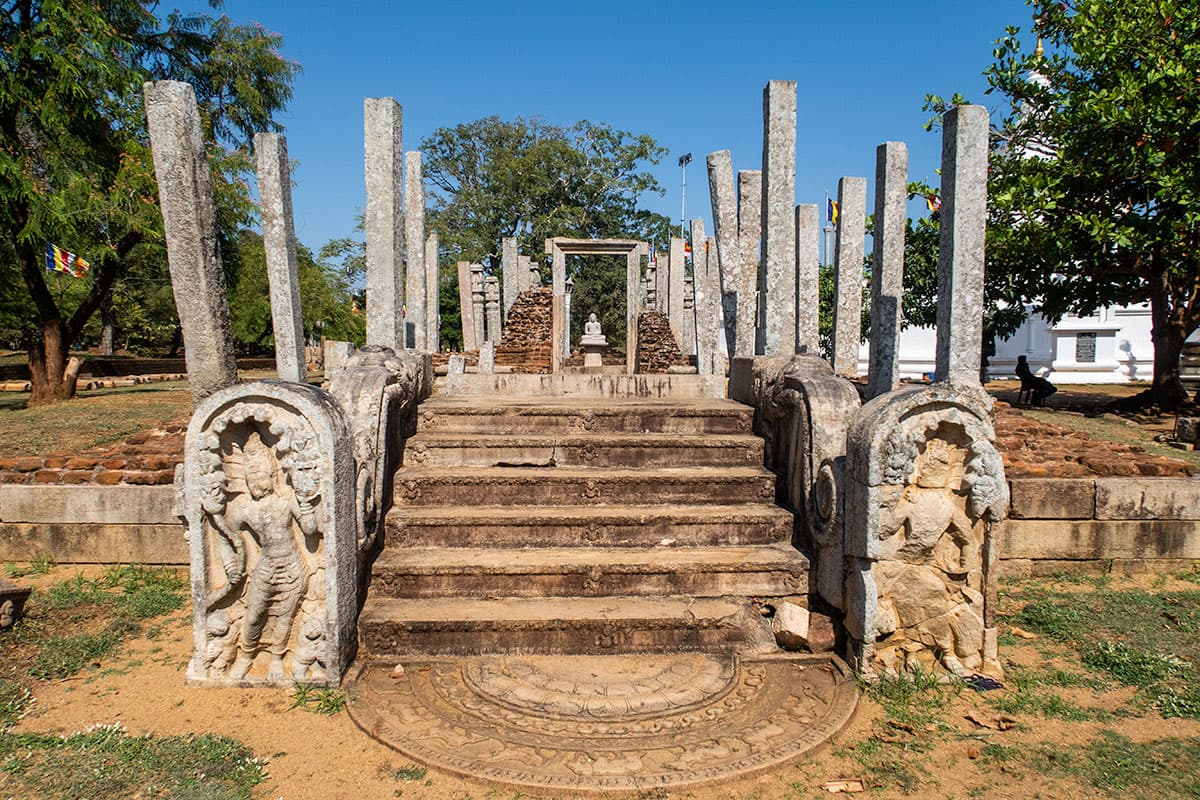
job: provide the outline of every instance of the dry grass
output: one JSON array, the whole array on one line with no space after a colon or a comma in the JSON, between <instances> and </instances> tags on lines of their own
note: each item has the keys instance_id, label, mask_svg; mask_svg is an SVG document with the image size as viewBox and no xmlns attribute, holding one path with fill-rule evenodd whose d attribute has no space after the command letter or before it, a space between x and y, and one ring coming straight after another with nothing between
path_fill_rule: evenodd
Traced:
<instances>
[{"instance_id":1,"label":"dry grass","mask_svg":"<svg viewBox=\"0 0 1200 800\"><path fill-rule=\"evenodd\" d=\"M75 399L54 405L28 408L28 393L0 393L0 456L9 457L41 455L56 451L76 453L94 447L119 441L136 432L157 428L164 423L191 414L192 403L186 382L168 382L110 389L83 391Z\"/></svg>"}]
</instances>

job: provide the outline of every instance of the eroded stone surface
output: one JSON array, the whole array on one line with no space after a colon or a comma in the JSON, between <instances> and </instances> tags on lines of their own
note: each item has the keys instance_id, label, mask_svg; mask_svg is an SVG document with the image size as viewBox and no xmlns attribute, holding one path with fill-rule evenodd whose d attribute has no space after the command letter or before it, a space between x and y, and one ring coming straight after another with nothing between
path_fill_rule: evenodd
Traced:
<instances>
[{"instance_id":1,"label":"eroded stone surface","mask_svg":"<svg viewBox=\"0 0 1200 800\"><path fill-rule=\"evenodd\" d=\"M350 715L362 729L411 758L476 779L536 787L591 791L678 787L732 778L792 761L813 751L849 723L857 702L853 679L841 661L827 656L799 656L738 660L730 656L695 655L625 656L478 657L455 660L406 661L398 674L388 662L368 663L349 685Z\"/></svg>"}]
</instances>

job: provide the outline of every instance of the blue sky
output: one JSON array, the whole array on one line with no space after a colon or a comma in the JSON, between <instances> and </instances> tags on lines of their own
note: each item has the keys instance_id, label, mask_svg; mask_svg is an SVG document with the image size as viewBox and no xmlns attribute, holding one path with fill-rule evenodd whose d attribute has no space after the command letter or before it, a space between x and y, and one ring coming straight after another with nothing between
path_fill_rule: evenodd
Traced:
<instances>
[{"instance_id":1,"label":"blue sky","mask_svg":"<svg viewBox=\"0 0 1200 800\"><path fill-rule=\"evenodd\" d=\"M735 170L761 168L762 89L770 78L798 81L797 202L822 203L841 175L866 175L872 192L875 145L887 140L905 140L910 151L910 178L937 183L940 135L923 131L923 98L928 91L948 96L957 91L997 112L1000 100L984 94L982 71L991 61L992 44L1010 23L1028 31L1031 11L1022 0L956 0L832 2L666 3L624 0L597 3L448 1L437 3L385 2L381 0L227 0L223 11L240 24L255 21L284 36L283 54L301 65L292 101L283 117L291 159L298 162L293 199L297 237L314 250L331 238L349 235L365 201L362 156L362 98L392 95L404 106L404 149L413 150L434 129L495 114L505 118L538 115L562 125L584 118L652 136L671 153L654 169L666 195L644 195L642 206L680 219L680 154L694 153L687 175L687 218L703 217L712 231L704 158L710 151L730 149ZM206 8L205 2L168 3L159 7Z\"/></svg>"}]
</instances>

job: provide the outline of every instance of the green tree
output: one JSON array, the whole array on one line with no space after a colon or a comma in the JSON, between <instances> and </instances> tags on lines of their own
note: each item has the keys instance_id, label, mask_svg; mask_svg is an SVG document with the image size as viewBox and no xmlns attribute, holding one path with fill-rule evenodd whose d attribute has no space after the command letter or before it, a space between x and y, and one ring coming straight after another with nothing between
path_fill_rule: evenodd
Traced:
<instances>
[{"instance_id":1,"label":"green tree","mask_svg":"<svg viewBox=\"0 0 1200 800\"><path fill-rule=\"evenodd\" d=\"M211 152L222 230L231 231L250 214L247 188L241 176L249 171L248 148L254 132L279 129L272 119L290 97L296 67L278 54L279 37L256 26L234 26L227 17L173 13L159 20L154 0L25 0L0 5L0 256L0 282L15 281L18 273L28 295L12 299L27 311L7 310L0 318L21 316L33 380L31 403L54 402L74 393L73 382L63 377L67 354L121 276L129 271L137 248L161 242L161 220L145 128L141 83L153 79L187 80L195 87L204 122L214 146ZM48 281L43 256L44 243L53 241L85 257L93 266L89 274L63 289ZM209 0L215 10L221 0Z\"/></svg>"},{"instance_id":2,"label":"green tree","mask_svg":"<svg viewBox=\"0 0 1200 800\"><path fill-rule=\"evenodd\" d=\"M563 128L536 118L507 121L491 117L437 130L422 142L425 176L433 188L428 224L439 233L447 279L455 261L465 260L483 264L488 274L498 274L503 237L517 237L524 254L542 253L545 238L560 236L580 238L635 238L663 244L669 239L671 223L666 217L637 207L641 193L663 191L645 167L657 163L667 152L650 137L617 130L605 124L582 121ZM623 338L625 268L621 259L572 259L567 272L577 283L571 305L584 316L595 309L618 344ZM622 298L618 305L608 301L615 292Z\"/></svg>"},{"instance_id":3,"label":"green tree","mask_svg":"<svg viewBox=\"0 0 1200 800\"><path fill-rule=\"evenodd\" d=\"M1019 30L1013 26L996 45L993 64L985 71L992 92L1003 94L1012 108L995 129L989 183L990 227L1001 232L995 267L1012 275L1014 292L1033 302L1037 310L1054 320L1069 312L1087 314L1108 303L1151 302L1155 377L1141 400L1174 409L1187 398L1179 373L1179 356L1185 339L1200 325L1200 76L1200 14L1189 0L1028 0L1034 11L1034 30L1047 46L1047 52L1023 50Z\"/></svg>"}]
</instances>

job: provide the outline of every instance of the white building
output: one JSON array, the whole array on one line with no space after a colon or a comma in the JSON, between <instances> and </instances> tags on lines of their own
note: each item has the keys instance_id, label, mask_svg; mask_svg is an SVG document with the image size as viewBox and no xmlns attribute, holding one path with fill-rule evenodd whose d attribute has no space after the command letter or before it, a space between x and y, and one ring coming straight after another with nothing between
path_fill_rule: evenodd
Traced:
<instances>
[{"instance_id":1,"label":"white building","mask_svg":"<svg viewBox=\"0 0 1200 800\"><path fill-rule=\"evenodd\" d=\"M996 354L989 359L989 373L992 378L1014 378L1018 355L1025 355L1032 370L1055 383L1071 384L1149 381L1153 378L1153 351L1149 302L1133 305L1101 308L1094 316L1083 317L1068 315L1056 324L1051 324L1041 315L1031 315L1011 338L996 341ZM932 376L936 358L936 332L933 328L913 328L902 331L900 343L900 368L902 377L919 378ZM860 348L858 370L864 376L868 371L869 347L865 342Z\"/></svg>"}]
</instances>

